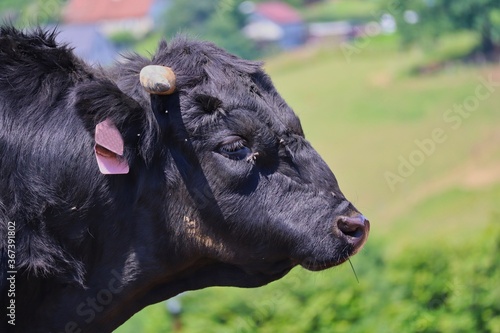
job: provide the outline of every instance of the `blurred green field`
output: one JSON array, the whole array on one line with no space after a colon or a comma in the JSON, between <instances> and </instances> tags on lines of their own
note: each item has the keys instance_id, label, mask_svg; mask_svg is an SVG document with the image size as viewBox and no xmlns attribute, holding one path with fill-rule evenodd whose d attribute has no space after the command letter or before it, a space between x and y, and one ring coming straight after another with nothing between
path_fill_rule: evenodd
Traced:
<instances>
[{"instance_id":1,"label":"blurred green field","mask_svg":"<svg viewBox=\"0 0 500 333\"><path fill-rule=\"evenodd\" d=\"M184 332L480 332L500 332L500 260L498 255L500 248L500 103L500 65L450 65L438 72L421 76L409 75L411 68L429 58L423 51L399 51L397 41L392 38L382 37L368 40L347 58L342 49L332 47L310 48L267 60L266 67L280 92L299 115L307 137L332 168L345 195L371 220L372 230L367 247L352 260L360 280L358 285L349 264L317 274L296 268L284 279L259 289L212 288L182 295ZM170 332L171 322L163 303L148 307L119 328L116 332ZM429 142L437 129L441 138L425 151L416 142ZM465 116L452 112L458 105L471 109ZM402 178L391 186L387 179L387 172ZM411 167L399 172L401 160L412 161ZM490 77L499 84L487 88L480 88Z\"/></svg>"}]
</instances>

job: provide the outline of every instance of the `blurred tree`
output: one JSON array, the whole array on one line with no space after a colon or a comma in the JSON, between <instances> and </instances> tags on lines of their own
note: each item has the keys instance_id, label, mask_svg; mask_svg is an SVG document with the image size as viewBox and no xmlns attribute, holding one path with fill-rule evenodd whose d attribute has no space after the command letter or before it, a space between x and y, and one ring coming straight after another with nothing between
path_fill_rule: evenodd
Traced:
<instances>
[{"instance_id":1,"label":"blurred tree","mask_svg":"<svg viewBox=\"0 0 500 333\"><path fill-rule=\"evenodd\" d=\"M237 9L242 0L206 0L202 1L194 0L174 0L166 16L165 32L170 37L180 32L209 40L232 53L236 54L244 58L251 59L258 57L260 54L253 41L249 40L242 34L241 29L245 23L245 18L242 13Z\"/></svg>"},{"instance_id":2,"label":"blurred tree","mask_svg":"<svg viewBox=\"0 0 500 333\"><path fill-rule=\"evenodd\" d=\"M221 47L244 58L251 59L261 56L263 51L256 46L255 42L245 37L241 31L246 23L246 15L239 10L240 5L245 0L173 0L165 19L165 31L167 35L171 37L179 32L188 34L212 41ZM295 7L299 7L326 0L282 0ZM255 2L262 2L265 0L256 0Z\"/></svg>"},{"instance_id":3,"label":"blurred tree","mask_svg":"<svg viewBox=\"0 0 500 333\"><path fill-rule=\"evenodd\" d=\"M478 51L487 56L491 55L500 44L500 2L496 0L413 0L401 1L385 0L382 7L385 12L389 12L395 17L398 24L398 29L403 37L403 41L406 45L416 42L426 42L433 41L446 33L458 31L472 31L477 34L479 41Z\"/></svg>"},{"instance_id":4,"label":"blurred tree","mask_svg":"<svg viewBox=\"0 0 500 333\"><path fill-rule=\"evenodd\" d=\"M0 19L4 21L22 26L38 24L52 23L58 20L62 9L66 0L53 0L49 1L39 0L2 0L0 3Z\"/></svg>"},{"instance_id":5,"label":"blurred tree","mask_svg":"<svg viewBox=\"0 0 500 333\"><path fill-rule=\"evenodd\" d=\"M278 0L289 4L290 5L296 8L298 8L306 5L310 5L321 2L326 2L326 0ZM269 0L255 0L252 2L267 2L271 0Z\"/></svg>"},{"instance_id":6,"label":"blurred tree","mask_svg":"<svg viewBox=\"0 0 500 333\"><path fill-rule=\"evenodd\" d=\"M31 0L2 0L0 3L0 12L3 12L9 10L13 10L20 11L25 8L28 4L32 2Z\"/></svg>"}]
</instances>

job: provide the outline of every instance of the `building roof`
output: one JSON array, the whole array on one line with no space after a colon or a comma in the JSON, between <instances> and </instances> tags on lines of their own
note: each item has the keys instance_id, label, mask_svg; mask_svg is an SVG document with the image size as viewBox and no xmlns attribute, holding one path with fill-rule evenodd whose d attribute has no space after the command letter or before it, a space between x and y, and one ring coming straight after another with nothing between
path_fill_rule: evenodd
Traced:
<instances>
[{"instance_id":1,"label":"building roof","mask_svg":"<svg viewBox=\"0 0 500 333\"><path fill-rule=\"evenodd\" d=\"M149 14L155 0L70 0L64 10L64 21L68 23L91 23L106 20L116 20L145 17Z\"/></svg>"},{"instance_id":2,"label":"building roof","mask_svg":"<svg viewBox=\"0 0 500 333\"><path fill-rule=\"evenodd\" d=\"M258 3L254 12L265 17L279 24L286 24L293 23L302 22L302 18L298 11L286 3L279 1L272 1L268 2Z\"/></svg>"}]
</instances>

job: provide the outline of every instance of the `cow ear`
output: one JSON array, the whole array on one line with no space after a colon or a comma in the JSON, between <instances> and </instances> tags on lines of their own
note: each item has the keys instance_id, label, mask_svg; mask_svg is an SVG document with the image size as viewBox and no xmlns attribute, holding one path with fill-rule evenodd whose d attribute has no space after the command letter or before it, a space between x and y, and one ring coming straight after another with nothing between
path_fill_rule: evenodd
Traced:
<instances>
[{"instance_id":1,"label":"cow ear","mask_svg":"<svg viewBox=\"0 0 500 333\"><path fill-rule=\"evenodd\" d=\"M129 171L129 166L127 161L124 157L124 142L120 133L109 117L103 121L97 124L95 130L95 144L94 149L97 162L100 171L104 174L127 174Z\"/></svg>"},{"instance_id":2,"label":"cow ear","mask_svg":"<svg viewBox=\"0 0 500 333\"><path fill-rule=\"evenodd\" d=\"M129 165L125 156L125 147L138 145L143 122L144 112L140 105L122 92L111 82L104 79L79 84L74 91L73 100L76 111L84 126L95 141L94 150L96 165L103 174L125 174L129 172Z\"/></svg>"}]
</instances>

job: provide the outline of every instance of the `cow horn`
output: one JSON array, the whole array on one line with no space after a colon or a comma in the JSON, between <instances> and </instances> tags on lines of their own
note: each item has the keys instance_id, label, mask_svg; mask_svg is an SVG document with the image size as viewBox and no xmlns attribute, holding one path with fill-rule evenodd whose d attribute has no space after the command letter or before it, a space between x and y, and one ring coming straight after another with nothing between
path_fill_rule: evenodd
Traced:
<instances>
[{"instance_id":1,"label":"cow horn","mask_svg":"<svg viewBox=\"0 0 500 333\"><path fill-rule=\"evenodd\" d=\"M170 67L163 66L157 65L149 65L141 69L140 75L140 80L141 84L146 91L150 94L159 95L167 95L172 94L175 90L176 77L174 73Z\"/></svg>"}]
</instances>

